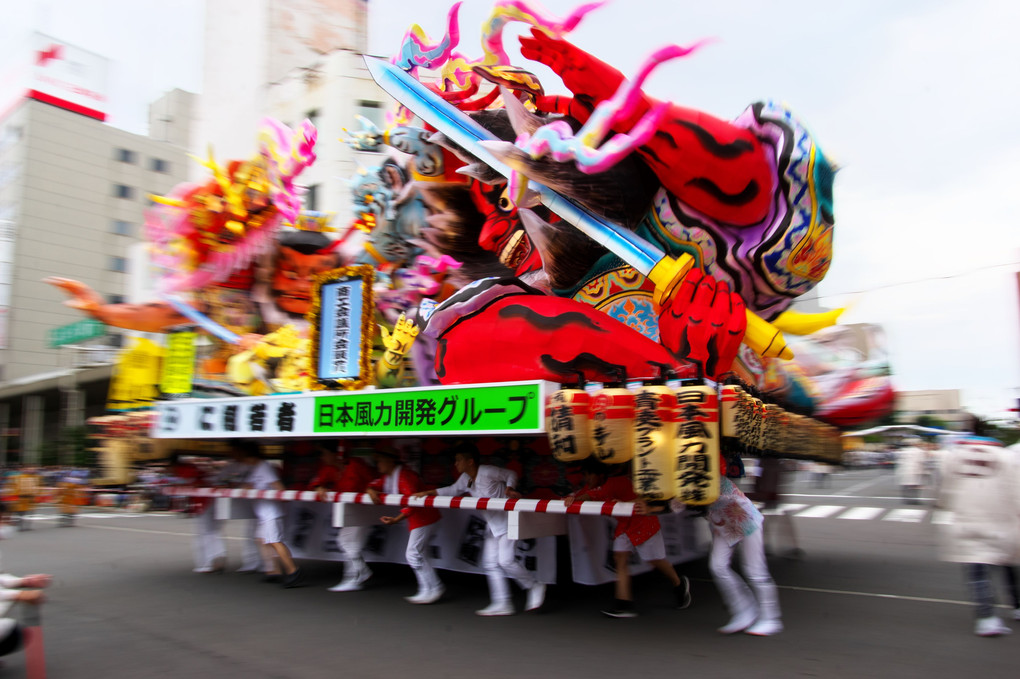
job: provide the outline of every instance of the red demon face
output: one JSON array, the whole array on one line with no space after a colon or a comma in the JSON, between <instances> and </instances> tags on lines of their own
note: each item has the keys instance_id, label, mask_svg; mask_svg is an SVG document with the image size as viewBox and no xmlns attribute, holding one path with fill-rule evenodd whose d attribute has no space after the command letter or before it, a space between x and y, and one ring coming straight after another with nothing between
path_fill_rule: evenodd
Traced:
<instances>
[{"instance_id":1,"label":"red demon face","mask_svg":"<svg viewBox=\"0 0 1020 679\"><path fill-rule=\"evenodd\" d=\"M506 184L490 186L472 180L471 187L472 198L476 207L484 216L484 222L477 242L483 249L496 253L503 264L514 271L517 276L540 269L542 265L541 257L531 242L517 216L517 209L508 198Z\"/></svg>"}]
</instances>

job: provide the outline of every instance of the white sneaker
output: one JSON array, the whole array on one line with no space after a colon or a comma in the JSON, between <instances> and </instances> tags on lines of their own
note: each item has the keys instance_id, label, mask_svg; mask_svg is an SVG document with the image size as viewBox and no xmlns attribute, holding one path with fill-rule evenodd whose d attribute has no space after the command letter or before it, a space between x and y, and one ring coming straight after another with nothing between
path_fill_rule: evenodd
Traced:
<instances>
[{"instance_id":1,"label":"white sneaker","mask_svg":"<svg viewBox=\"0 0 1020 679\"><path fill-rule=\"evenodd\" d=\"M446 590L444 585L441 582L436 588L430 591L426 599L420 603L427 604L437 603L444 595Z\"/></svg>"},{"instance_id":2,"label":"white sneaker","mask_svg":"<svg viewBox=\"0 0 1020 679\"><path fill-rule=\"evenodd\" d=\"M516 611L512 602L507 601L505 602L493 602L485 608L476 611L476 615L485 617L502 616L507 616L514 615Z\"/></svg>"},{"instance_id":3,"label":"white sneaker","mask_svg":"<svg viewBox=\"0 0 1020 679\"><path fill-rule=\"evenodd\" d=\"M532 611L541 607L544 601L546 590L546 584L538 582L528 590L527 596L526 611Z\"/></svg>"},{"instance_id":4,"label":"white sneaker","mask_svg":"<svg viewBox=\"0 0 1020 679\"><path fill-rule=\"evenodd\" d=\"M192 572L197 573L212 573L215 569L212 567L195 567Z\"/></svg>"},{"instance_id":5,"label":"white sneaker","mask_svg":"<svg viewBox=\"0 0 1020 679\"><path fill-rule=\"evenodd\" d=\"M412 604L424 604L431 593L427 590L420 591L412 596L404 597L405 601Z\"/></svg>"},{"instance_id":6,"label":"white sneaker","mask_svg":"<svg viewBox=\"0 0 1020 679\"><path fill-rule=\"evenodd\" d=\"M327 590L331 592L343 592L358 591L364 588L362 584L356 580L350 580L346 579Z\"/></svg>"},{"instance_id":7,"label":"white sneaker","mask_svg":"<svg viewBox=\"0 0 1020 679\"><path fill-rule=\"evenodd\" d=\"M441 584L435 589L421 592L411 597L405 597L405 600L413 604L431 604L440 600L445 593L445 587Z\"/></svg>"},{"instance_id":8,"label":"white sneaker","mask_svg":"<svg viewBox=\"0 0 1020 679\"><path fill-rule=\"evenodd\" d=\"M359 587L365 583L372 576L372 572L369 568L365 567L355 576L354 580Z\"/></svg>"},{"instance_id":9,"label":"white sneaker","mask_svg":"<svg viewBox=\"0 0 1020 679\"><path fill-rule=\"evenodd\" d=\"M728 623L722 627L718 628L718 632L722 634L732 634L744 631L750 627L755 623L758 614L752 609L734 615Z\"/></svg>"},{"instance_id":10,"label":"white sneaker","mask_svg":"<svg viewBox=\"0 0 1020 679\"><path fill-rule=\"evenodd\" d=\"M1013 619L1016 620L1020 620L1020 608L1018 608L1013 611Z\"/></svg>"},{"instance_id":11,"label":"white sneaker","mask_svg":"<svg viewBox=\"0 0 1020 679\"><path fill-rule=\"evenodd\" d=\"M328 591L335 592L340 592L359 591L363 589L363 585L372 576L372 571L367 567L348 577L346 573L344 579L337 585L328 589Z\"/></svg>"},{"instance_id":12,"label":"white sneaker","mask_svg":"<svg viewBox=\"0 0 1020 679\"><path fill-rule=\"evenodd\" d=\"M780 620L759 620L750 627L744 630L744 633L755 636L769 636L777 634L783 631L784 627Z\"/></svg>"},{"instance_id":13,"label":"white sneaker","mask_svg":"<svg viewBox=\"0 0 1020 679\"><path fill-rule=\"evenodd\" d=\"M986 637L1001 636L1010 634L1013 631L1003 623L998 617L993 615L976 621L974 633L979 636Z\"/></svg>"}]
</instances>

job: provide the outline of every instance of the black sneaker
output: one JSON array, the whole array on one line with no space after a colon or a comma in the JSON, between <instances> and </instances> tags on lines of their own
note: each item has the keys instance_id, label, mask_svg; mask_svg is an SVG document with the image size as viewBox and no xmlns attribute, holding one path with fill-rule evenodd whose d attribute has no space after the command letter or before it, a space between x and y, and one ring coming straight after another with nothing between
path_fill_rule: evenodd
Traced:
<instances>
[{"instance_id":1,"label":"black sneaker","mask_svg":"<svg viewBox=\"0 0 1020 679\"><path fill-rule=\"evenodd\" d=\"M690 584L689 579L685 576L680 576L682 583L674 588L674 592L676 600L676 608L681 610L689 607L692 601L692 598L690 592Z\"/></svg>"},{"instance_id":2,"label":"black sneaker","mask_svg":"<svg viewBox=\"0 0 1020 679\"><path fill-rule=\"evenodd\" d=\"M615 599L613 606L601 611L605 615L614 618L633 618L638 616L634 608L633 601Z\"/></svg>"},{"instance_id":3,"label":"black sneaker","mask_svg":"<svg viewBox=\"0 0 1020 679\"><path fill-rule=\"evenodd\" d=\"M302 573L300 569L296 569L295 571L283 577L283 584L284 588L292 588L299 587L303 585Z\"/></svg>"}]
</instances>

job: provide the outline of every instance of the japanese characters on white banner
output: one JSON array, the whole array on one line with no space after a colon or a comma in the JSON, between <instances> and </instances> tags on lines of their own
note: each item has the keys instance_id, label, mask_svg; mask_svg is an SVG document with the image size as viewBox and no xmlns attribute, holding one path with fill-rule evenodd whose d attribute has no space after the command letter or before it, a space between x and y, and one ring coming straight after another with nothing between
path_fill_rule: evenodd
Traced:
<instances>
[{"instance_id":1,"label":"japanese characters on white banner","mask_svg":"<svg viewBox=\"0 0 1020 679\"><path fill-rule=\"evenodd\" d=\"M484 573L481 563L486 527L485 519L477 512L466 510L441 510L442 518L428 548L433 565L441 569L472 573ZM296 558L343 561L343 556L337 544L337 534L340 529L332 526L332 506L324 503L288 502L285 523L285 541ZM555 537L543 537L535 539L517 540L516 545L516 559L539 580L548 584L554 584L556 579L556 558ZM380 524L371 528L363 556L369 562L406 563L405 553L408 536L406 525L387 526ZM399 509L393 508L394 516Z\"/></svg>"},{"instance_id":2,"label":"japanese characters on white banner","mask_svg":"<svg viewBox=\"0 0 1020 679\"><path fill-rule=\"evenodd\" d=\"M544 432L543 404L545 395L555 385L538 381L491 384L340 392L319 392L253 397L184 400L157 403L157 417L151 434L153 438L304 437L331 436L538 434Z\"/></svg>"},{"instance_id":3,"label":"japanese characters on white banner","mask_svg":"<svg viewBox=\"0 0 1020 679\"><path fill-rule=\"evenodd\" d=\"M487 526L480 513L468 510L441 510L442 518L429 546L429 554L435 567L452 571L482 574L481 559ZM571 516L567 518L573 582L586 585L598 585L615 581L615 573L612 546L615 520L609 517L593 516ZM342 561L344 557L337 544L338 528L333 526L332 504L311 502L286 502L285 541L296 558ZM662 514L660 520L668 559L673 563L682 563L706 556L709 541L707 527L703 520L680 514ZM516 559L545 584L556 584L556 537L516 540ZM389 526L379 524L371 528L363 556L369 562L406 563L405 554L408 532L405 525ZM221 507L220 518L253 518L248 499L220 499L220 503L231 503ZM651 567L632 556L630 571L637 574L649 571Z\"/></svg>"}]
</instances>

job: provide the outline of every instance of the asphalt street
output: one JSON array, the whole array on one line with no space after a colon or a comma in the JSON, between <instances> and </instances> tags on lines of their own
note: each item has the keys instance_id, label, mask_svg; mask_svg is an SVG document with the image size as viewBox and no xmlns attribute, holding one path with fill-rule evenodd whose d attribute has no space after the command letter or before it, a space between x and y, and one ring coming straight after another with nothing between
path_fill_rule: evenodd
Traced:
<instances>
[{"instance_id":1,"label":"asphalt street","mask_svg":"<svg viewBox=\"0 0 1020 679\"><path fill-rule=\"evenodd\" d=\"M911 507L900 502L891 470L859 470L834 474L822 488L804 475L788 484L784 510L792 519L805 557L797 561L781 556L788 544L776 544L769 564L780 591L786 629L777 637L721 636L714 630L728 620L703 560L684 565L693 582L694 605L682 612L669 607L669 585L653 573L635 578L636 603L641 616L628 620L608 619L598 612L611 599L611 586L591 587L562 583L551 588L542 613L482 619L472 613L488 601L483 577L443 572L449 595L436 606L411 606L402 600L414 590L413 574L405 566L378 565L366 591L341 594L326 591L340 576L337 563L305 561L308 586L289 590L263 583L253 574L193 575L189 542L193 522L176 516L88 512L75 528L60 528L48 510L40 511L30 530L2 543L4 569L14 573L52 572L56 581L43 611L48 677L94 678L205 677L254 679L264 677L446 678L670 676L743 677L1016 677L1020 671L1020 621L1013 636L989 639L972 635L973 618L960 566L937 561L938 524L947 518L924 503ZM24 656L20 653L7 657L0 677L24 676ZM234 538L227 542L236 568L240 543ZM228 534L237 539L240 526L231 524Z\"/></svg>"}]
</instances>

